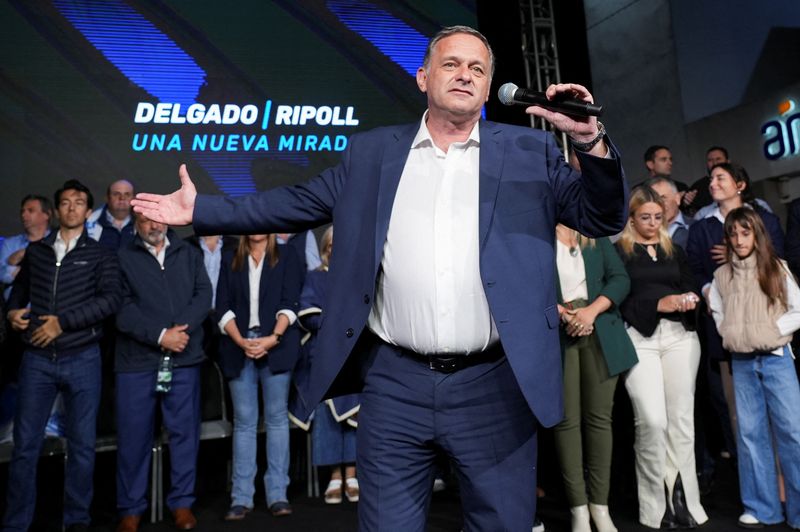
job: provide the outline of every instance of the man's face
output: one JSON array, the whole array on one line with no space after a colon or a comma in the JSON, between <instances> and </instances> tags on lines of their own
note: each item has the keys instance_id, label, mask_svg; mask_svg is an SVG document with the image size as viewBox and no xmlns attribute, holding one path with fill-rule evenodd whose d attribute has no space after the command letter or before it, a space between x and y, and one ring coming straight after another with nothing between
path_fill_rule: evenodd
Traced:
<instances>
[{"instance_id":1,"label":"man's face","mask_svg":"<svg viewBox=\"0 0 800 532\"><path fill-rule=\"evenodd\" d=\"M41 202L35 199L32 199L25 202L21 208L20 215L23 227L25 231L40 229L46 227L49 222L49 215L42 209Z\"/></svg>"},{"instance_id":2,"label":"man's face","mask_svg":"<svg viewBox=\"0 0 800 532\"><path fill-rule=\"evenodd\" d=\"M661 149L656 151L653 160L645 162L647 167L653 176L663 176L667 177L671 175L672 167L672 159L671 152L666 149Z\"/></svg>"},{"instance_id":3,"label":"man's face","mask_svg":"<svg viewBox=\"0 0 800 532\"><path fill-rule=\"evenodd\" d=\"M90 215L91 212L88 206L88 197L85 192L72 189L67 189L61 193L57 207L60 225L62 229L76 229L82 226Z\"/></svg>"},{"instance_id":4,"label":"man's face","mask_svg":"<svg viewBox=\"0 0 800 532\"><path fill-rule=\"evenodd\" d=\"M673 222L679 211L681 197L679 193L674 191L668 183L662 181L651 186L651 187L661 198L665 205L665 215L668 223Z\"/></svg>"},{"instance_id":5,"label":"man's face","mask_svg":"<svg viewBox=\"0 0 800 532\"><path fill-rule=\"evenodd\" d=\"M141 215L137 215L135 227L138 235L148 244L158 247L163 243L166 235L167 225L149 219L140 214Z\"/></svg>"},{"instance_id":6,"label":"man's face","mask_svg":"<svg viewBox=\"0 0 800 532\"><path fill-rule=\"evenodd\" d=\"M462 119L479 118L482 107L487 100L491 81L490 73L491 69L489 52L481 40L469 34L454 34L440 40L434 47L430 56L428 69L421 67L417 73L417 82L421 91L427 93L429 110L433 114L456 120Z\"/></svg>"},{"instance_id":7,"label":"man's face","mask_svg":"<svg viewBox=\"0 0 800 532\"><path fill-rule=\"evenodd\" d=\"M124 179L113 183L109 189L107 199L108 210L114 218L121 220L125 219L130 214L131 210L130 202L134 195L134 190L132 184Z\"/></svg>"},{"instance_id":8,"label":"man's face","mask_svg":"<svg viewBox=\"0 0 800 532\"><path fill-rule=\"evenodd\" d=\"M728 158L726 157L724 152L720 150L711 150L706 156L707 171L710 173L711 169L716 165L722 163L728 162Z\"/></svg>"}]
</instances>

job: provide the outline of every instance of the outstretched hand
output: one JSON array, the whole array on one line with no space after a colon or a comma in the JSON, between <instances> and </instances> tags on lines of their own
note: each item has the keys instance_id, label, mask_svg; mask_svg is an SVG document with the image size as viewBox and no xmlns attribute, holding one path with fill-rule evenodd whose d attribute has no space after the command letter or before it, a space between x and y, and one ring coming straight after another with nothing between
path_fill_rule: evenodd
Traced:
<instances>
[{"instance_id":1,"label":"outstretched hand","mask_svg":"<svg viewBox=\"0 0 800 532\"><path fill-rule=\"evenodd\" d=\"M181 164L179 168L179 174L181 186L178 190L168 195L163 195L147 193L138 193L131 203L134 211L142 214L149 219L154 221L172 226L182 226L192 223L194 206L197 193L196 189L190 177L185 164Z\"/></svg>"},{"instance_id":2,"label":"outstretched hand","mask_svg":"<svg viewBox=\"0 0 800 532\"><path fill-rule=\"evenodd\" d=\"M543 118L559 130L565 133L578 142L589 142L598 134L597 118L593 116L577 117L550 110L535 105L527 108L526 113ZM593 98L590 92L583 85L566 83L568 84L551 84L545 92L548 99L553 100L563 97L572 98L593 103Z\"/></svg>"}]
</instances>

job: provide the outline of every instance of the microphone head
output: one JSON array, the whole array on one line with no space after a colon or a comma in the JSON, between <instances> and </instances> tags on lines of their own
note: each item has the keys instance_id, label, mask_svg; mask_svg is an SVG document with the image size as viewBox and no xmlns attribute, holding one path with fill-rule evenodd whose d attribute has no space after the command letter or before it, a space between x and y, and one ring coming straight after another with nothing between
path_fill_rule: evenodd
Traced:
<instances>
[{"instance_id":1,"label":"microphone head","mask_svg":"<svg viewBox=\"0 0 800 532\"><path fill-rule=\"evenodd\" d=\"M498 91L498 100L505 105L514 105L514 96L518 88L518 86L511 82L503 84Z\"/></svg>"}]
</instances>

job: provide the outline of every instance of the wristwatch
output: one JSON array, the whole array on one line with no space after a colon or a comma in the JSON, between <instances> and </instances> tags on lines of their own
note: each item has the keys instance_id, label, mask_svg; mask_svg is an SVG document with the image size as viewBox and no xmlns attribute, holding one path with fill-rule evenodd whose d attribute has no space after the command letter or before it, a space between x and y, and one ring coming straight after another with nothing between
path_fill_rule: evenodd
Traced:
<instances>
[{"instance_id":1,"label":"wristwatch","mask_svg":"<svg viewBox=\"0 0 800 532\"><path fill-rule=\"evenodd\" d=\"M587 142L579 142L575 140L570 137L570 143L576 150L584 152L588 152L597 144L602 140L606 133L604 125L599 120L597 123L598 131L596 137L591 140Z\"/></svg>"},{"instance_id":2,"label":"wristwatch","mask_svg":"<svg viewBox=\"0 0 800 532\"><path fill-rule=\"evenodd\" d=\"M276 339L276 343L280 343L282 339L283 334L277 333L278 332L273 332L273 337L274 335Z\"/></svg>"}]
</instances>

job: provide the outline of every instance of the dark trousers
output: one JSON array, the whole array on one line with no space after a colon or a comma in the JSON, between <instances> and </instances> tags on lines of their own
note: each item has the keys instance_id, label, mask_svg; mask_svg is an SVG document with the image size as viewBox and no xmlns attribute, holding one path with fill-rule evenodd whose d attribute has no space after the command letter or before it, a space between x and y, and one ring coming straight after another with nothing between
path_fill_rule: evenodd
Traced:
<instances>
[{"instance_id":1,"label":"dark trousers","mask_svg":"<svg viewBox=\"0 0 800 532\"><path fill-rule=\"evenodd\" d=\"M200 426L200 365L173 369L170 392L160 393L155 391L156 371L138 372L119 372L116 376L116 392L118 448L117 465L117 505L120 515L140 515L147 509L147 492L156 417L156 407L160 403L164 426L169 435L171 485L167 498L167 506L172 510L191 507L195 499L194 494Z\"/></svg>"},{"instance_id":2,"label":"dark trousers","mask_svg":"<svg viewBox=\"0 0 800 532\"><path fill-rule=\"evenodd\" d=\"M7 507L2 530L27 530L33 520L36 498L36 470L44 436L45 427L57 394L62 392L66 411L66 436L68 448L65 473L64 500L64 525L90 524L89 510L93 494L93 475L95 455L96 421L101 389L101 360L98 345L92 343L79 352L54 359L29 352L24 352L19 371L19 388L14 427L14 448L10 465L7 495Z\"/></svg>"},{"instance_id":3,"label":"dark trousers","mask_svg":"<svg viewBox=\"0 0 800 532\"><path fill-rule=\"evenodd\" d=\"M465 532L519 531L530 530L534 522L536 499L537 422L523 396L506 358L464 368L449 374L434 371L404 350L377 342L367 370L359 415L357 455L360 488L359 527L361 531L424 531L434 477L434 462L437 448L450 457L459 476Z\"/></svg>"}]
</instances>

